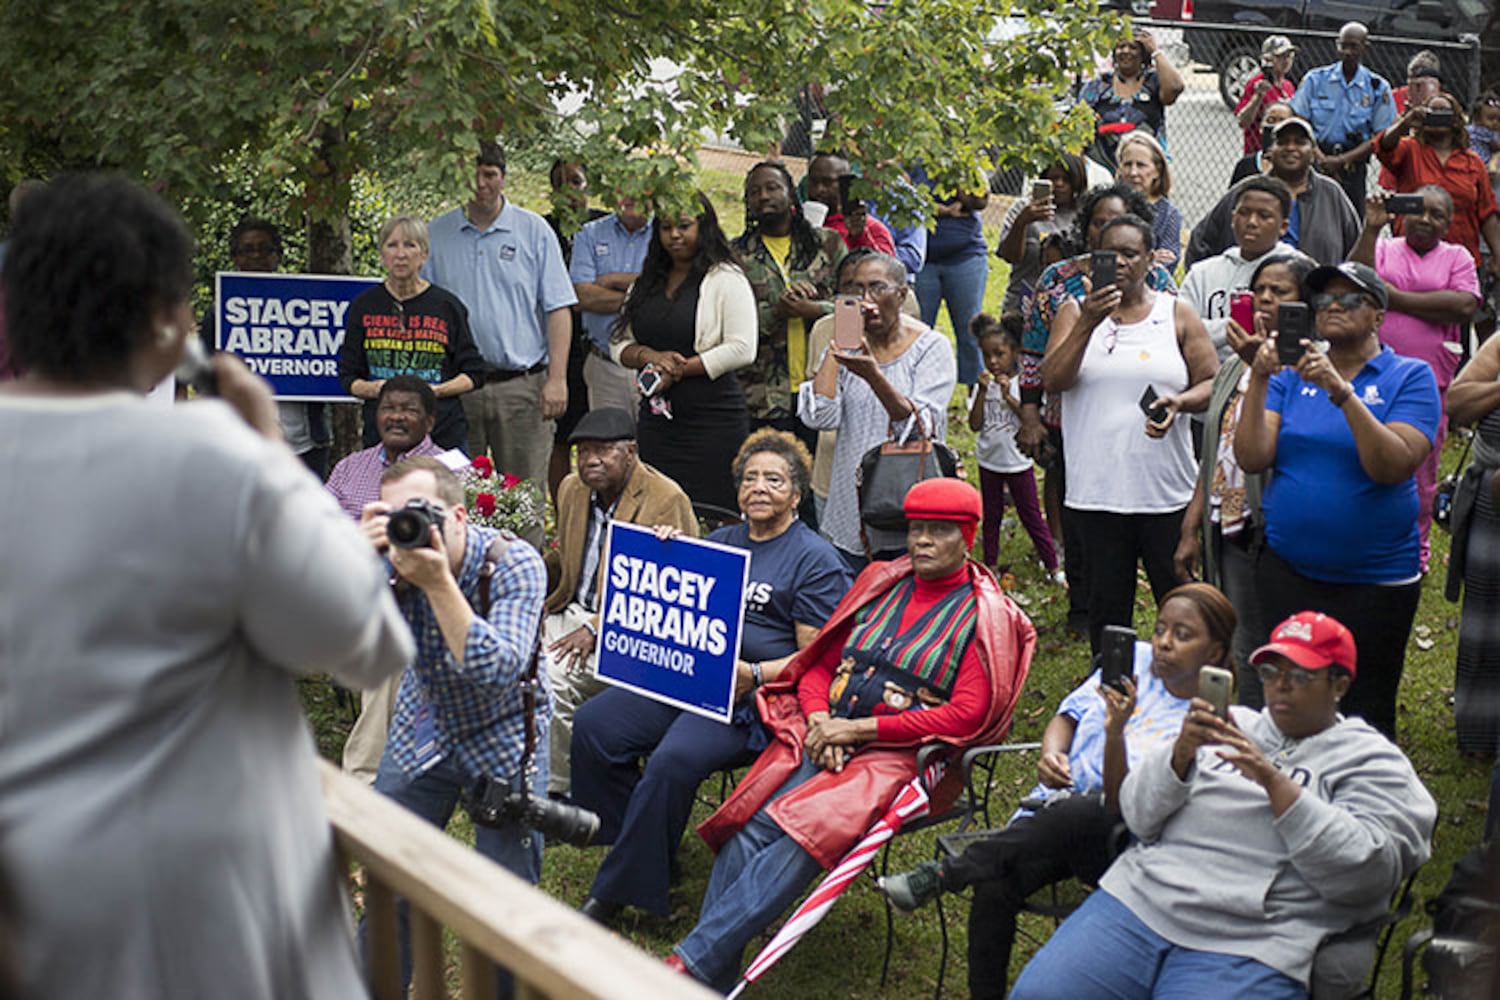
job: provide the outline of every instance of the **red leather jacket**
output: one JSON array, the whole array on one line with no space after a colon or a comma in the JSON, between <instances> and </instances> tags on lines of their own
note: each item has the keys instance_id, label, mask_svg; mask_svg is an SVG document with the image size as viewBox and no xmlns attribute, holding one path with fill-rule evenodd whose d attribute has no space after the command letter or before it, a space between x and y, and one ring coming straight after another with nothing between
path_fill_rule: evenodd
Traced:
<instances>
[{"instance_id":1,"label":"red leather jacket","mask_svg":"<svg viewBox=\"0 0 1500 1000\"><path fill-rule=\"evenodd\" d=\"M908 556L897 560L872 564L861 574L814 641L794 658L780 678L755 692L760 713L773 739L725 803L697 828L699 833L715 852L755 814L802 763L807 725L795 692L799 678L824 654L830 642L842 642L854 613L913 571ZM916 752L922 742L935 742L936 736L911 744L868 743L860 747L839 773L823 771L775 801L768 810L773 820L826 869L831 869L885 811L896 794L916 773ZM989 673L992 701L984 723L974 732L949 734L941 740L958 748L1001 741L1006 733L1035 648L1036 632L1028 618L1002 591L989 570L971 560L966 566L980 608L975 635L981 662ZM947 807L962 789L962 776L954 766L932 792L934 812Z\"/></svg>"}]
</instances>

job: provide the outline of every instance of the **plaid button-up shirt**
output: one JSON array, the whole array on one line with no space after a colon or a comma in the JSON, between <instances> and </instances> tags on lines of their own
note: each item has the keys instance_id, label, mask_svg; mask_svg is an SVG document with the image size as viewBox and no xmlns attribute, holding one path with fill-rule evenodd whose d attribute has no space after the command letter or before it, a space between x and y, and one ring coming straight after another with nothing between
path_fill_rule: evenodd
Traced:
<instances>
[{"instance_id":1,"label":"plaid button-up shirt","mask_svg":"<svg viewBox=\"0 0 1500 1000\"><path fill-rule=\"evenodd\" d=\"M418 773L419 754L415 734L415 717L424 703L431 707L437 747L473 779L483 776L505 779L517 772L524 748L524 709L522 683L537 644L547 580L543 560L529 544L513 538L491 577L491 604L487 620L479 616L481 580L479 572L496 530L468 525L464 560L456 578L475 615L466 638L462 665L450 654L426 594L408 587L397 598L417 642L416 659L402 678L388 744L396 764L408 775ZM544 746L552 713L545 665L539 665L536 698L536 739Z\"/></svg>"}]
</instances>

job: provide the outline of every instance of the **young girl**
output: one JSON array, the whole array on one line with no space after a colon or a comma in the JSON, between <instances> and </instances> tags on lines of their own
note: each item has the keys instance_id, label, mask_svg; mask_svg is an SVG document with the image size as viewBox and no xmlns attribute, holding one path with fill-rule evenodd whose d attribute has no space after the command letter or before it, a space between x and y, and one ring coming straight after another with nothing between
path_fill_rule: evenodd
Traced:
<instances>
[{"instance_id":1,"label":"young girl","mask_svg":"<svg viewBox=\"0 0 1500 1000\"><path fill-rule=\"evenodd\" d=\"M999 321L983 312L973 318L969 329L977 339L984 365L971 404L969 426L977 433L976 450L983 503L983 556L985 564L994 567L998 559L999 535L1007 490L1047 572L1057 582L1062 582L1054 543L1039 506L1032 461L1020 453L1016 444L1020 408L1017 379L1022 324L1019 315L1009 314Z\"/></svg>"}]
</instances>

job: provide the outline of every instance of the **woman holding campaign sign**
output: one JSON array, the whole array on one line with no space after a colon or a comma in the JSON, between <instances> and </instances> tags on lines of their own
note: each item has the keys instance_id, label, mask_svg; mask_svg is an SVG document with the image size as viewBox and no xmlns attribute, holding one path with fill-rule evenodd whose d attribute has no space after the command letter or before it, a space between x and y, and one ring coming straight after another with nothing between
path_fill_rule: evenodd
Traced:
<instances>
[{"instance_id":1,"label":"woman holding campaign sign","mask_svg":"<svg viewBox=\"0 0 1500 1000\"><path fill-rule=\"evenodd\" d=\"M758 686L778 678L795 652L811 642L849 588L852 579L833 547L796 517L799 504L809 488L812 461L805 447L790 434L765 428L748 437L731 466L744 522L716 530L708 540L751 552L735 687L736 709L730 725L613 687L585 703L576 713L572 741L574 802L599 814L602 826L594 842L614 845L599 870L582 911L603 922L627 905L667 915L670 871L699 784L716 770L742 765L768 743L751 695ZM658 532L669 537L678 533L669 527Z\"/></svg>"},{"instance_id":2,"label":"woman holding campaign sign","mask_svg":"<svg viewBox=\"0 0 1500 1000\"><path fill-rule=\"evenodd\" d=\"M339 379L346 392L364 401L363 444L370 447L380 442L375 423L376 401L383 381L396 375L413 374L432 386L438 401L432 440L442 448L461 448L467 445L468 425L459 397L484 382L484 363L470 332L467 310L459 298L419 276L429 252L426 224L420 219L399 214L386 222L379 232L379 247L386 280L353 299L348 312L345 338L338 353Z\"/></svg>"},{"instance_id":3,"label":"woman holding campaign sign","mask_svg":"<svg viewBox=\"0 0 1500 1000\"><path fill-rule=\"evenodd\" d=\"M909 555L867 567L814 641L794 657L781 677L757 690L756 701L772 740L726 803L698 829L718 854L697 925L667 959L717 989L732 985L744 945L794 900L820 870L835 866L917 773L917 750L938 741L958 747L998 741L1006 732L1035 644L1035 629L982 565L967 558L982 514L979 493L965 482L941 477L916 484L906 496ZM963 782L956 765L932 791L934 811L953 801Z\"/></svg>"}]
</instances>

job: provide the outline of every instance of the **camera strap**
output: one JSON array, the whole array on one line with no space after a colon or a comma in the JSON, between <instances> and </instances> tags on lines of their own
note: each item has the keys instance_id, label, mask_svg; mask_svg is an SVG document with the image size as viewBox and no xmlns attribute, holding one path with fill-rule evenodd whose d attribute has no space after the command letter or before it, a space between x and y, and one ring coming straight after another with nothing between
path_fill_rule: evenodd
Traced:
<instances>
[{"instance_id":1,"label":"camera strap","mask_svg":"<svg viewBox=\"0 0 1500 1000\"><path fill-rule=\"evenodd\" d=\"M537 636L522 684L525 740L520 769L521 781L527 782L536 745L535 715L539 660L542 644L541 619L539 619ZM479 613L487 622L492 602L493 576L510 545L519 541L518 537L503 528L486 549L485 557L479 571Z\"/></svg>"}]
</instances>

